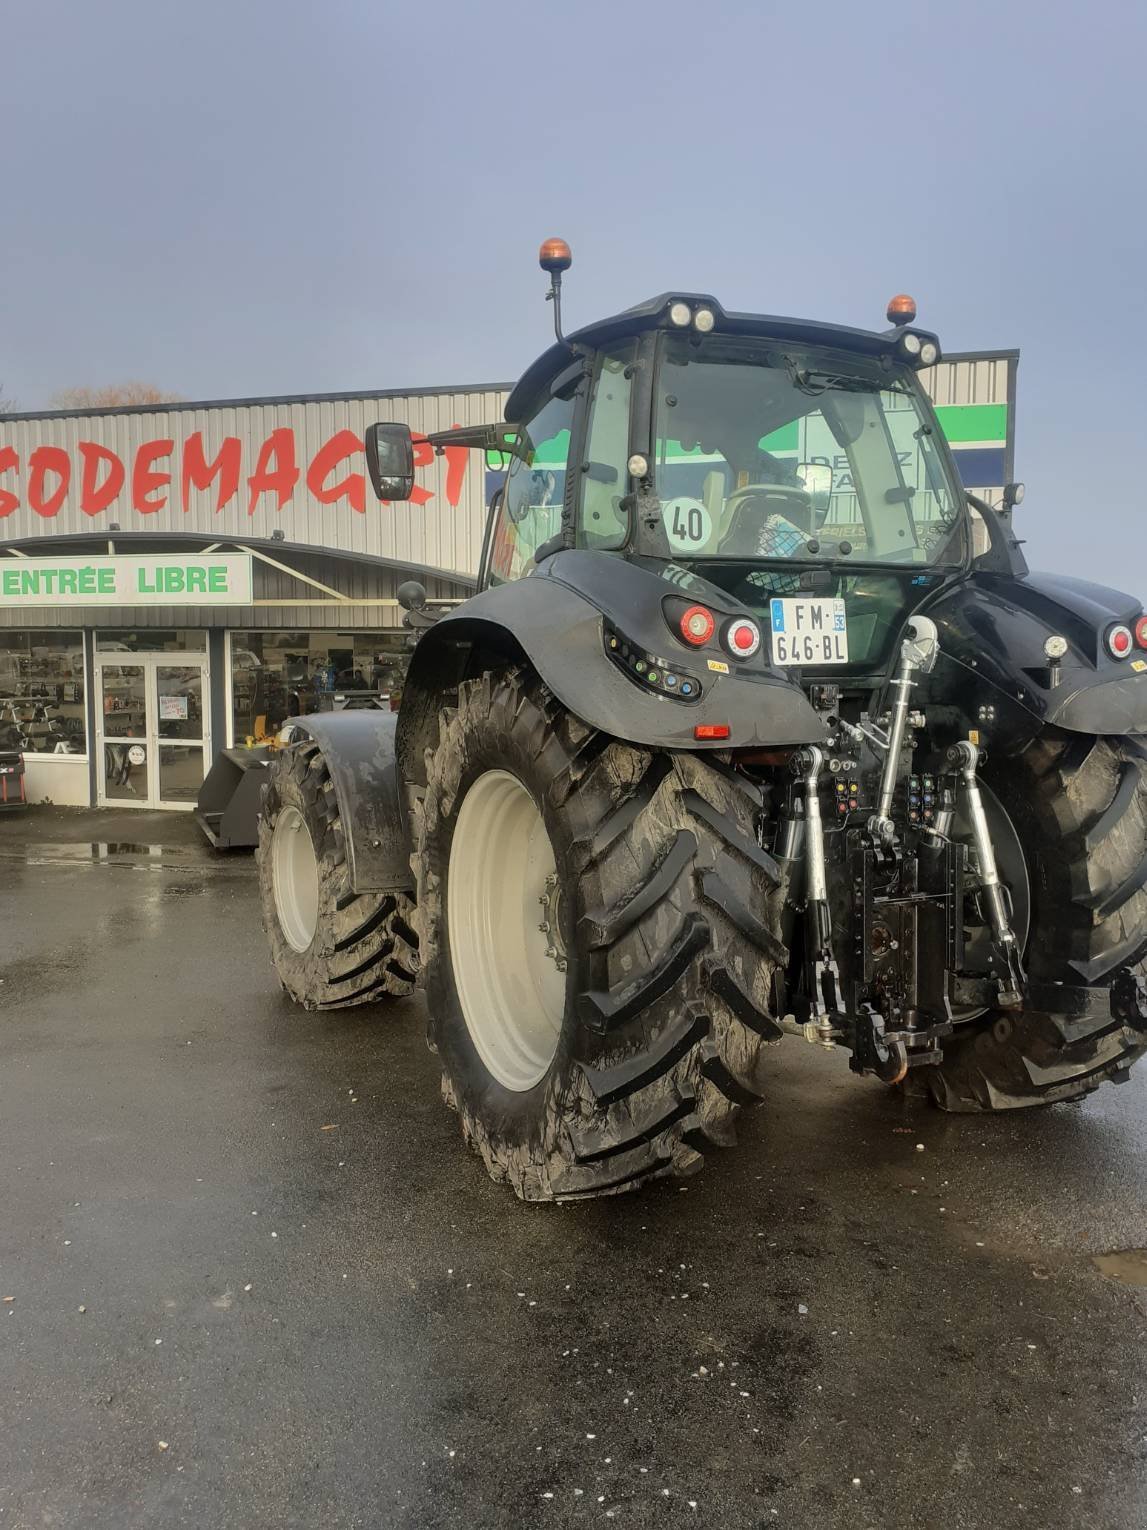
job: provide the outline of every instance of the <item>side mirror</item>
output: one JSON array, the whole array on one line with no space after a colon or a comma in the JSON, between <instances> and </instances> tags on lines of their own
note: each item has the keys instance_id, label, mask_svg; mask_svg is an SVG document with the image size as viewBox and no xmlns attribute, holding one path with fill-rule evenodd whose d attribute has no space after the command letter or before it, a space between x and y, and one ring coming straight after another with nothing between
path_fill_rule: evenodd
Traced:
<instances>
[{"instance_id":1,"label":"side mirror","mask_svg":"<svg viewBox=\"0 0 1147 1530\"><path fill-rule=\"evenodd\" d=\"M826 463L811 462L798 464L796 474L812 502L812 529L819 529L823 524L829 512L833 480L833 468Z\"/></svg>"},{"instance_id":2,"label":"side mirror","mask_svg":"<svg viewBox=\"0 0 1147 1530\"><path fill-rule=\"evenodd\" d=\"M368 471L373 490L380 500L406 501L410 499L414 485L413 439L408 425L376 422L368 426L365 437L365 447Z\"/></svg>"}]
</instances>

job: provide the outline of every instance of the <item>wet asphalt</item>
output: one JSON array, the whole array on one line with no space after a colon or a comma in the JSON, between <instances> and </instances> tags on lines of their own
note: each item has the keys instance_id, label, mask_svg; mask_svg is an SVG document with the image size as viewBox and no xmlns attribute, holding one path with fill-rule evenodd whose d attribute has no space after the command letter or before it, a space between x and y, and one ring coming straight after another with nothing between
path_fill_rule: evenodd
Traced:
<instances>
[{"instance_id":1,"label":"wet asphalt","mask_svg":"<svg viewBox=\"0 0 1147 1530\"><path fill-rule=\"evenodd\" d=\"M1147 1517L1147 1258L1147 1071L1083 1105L996 1119L949 1118L849 1074L845 1061L789 1039L776 1049L772 1099L742 1126L741 1145L683 1184L574 1207L526 1207L488 1180L441 1101L419 1000L322 1019L298 1011L278 992L260 934L250 858L212 858L184 818L40 812L0 826L0 1527L493 1527L590 1525L771 1527L1142 1527Z\"/></svg>"}]
</instances>

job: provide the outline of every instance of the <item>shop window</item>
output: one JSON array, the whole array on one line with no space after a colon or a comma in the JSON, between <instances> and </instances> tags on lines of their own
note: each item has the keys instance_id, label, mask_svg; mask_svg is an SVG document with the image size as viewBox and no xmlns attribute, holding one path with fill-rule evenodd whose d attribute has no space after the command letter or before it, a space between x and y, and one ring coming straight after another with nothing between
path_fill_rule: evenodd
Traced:
<instances>
[{"instance_id":1,"label":"shop window","mask_svg":"<svg viewBox=\"0 0 1147 1530\"><path fill-rule=\"evenodd\" d=\"M0 631L0 748L17 748L26 754L85 755L86 747L83 639L80 631Z\"/></svg>"},{"instance_id":2,"label":"shop window","mask_svg":"<svg viewBox=\"0 0 1147 1530\"><path fill-rule=\"evenodd\" d=\"M273 736L289 717L341 709L397 707L410 655L404 633L271 632L235 631L230 634L231 678L231 738L236 746Z\"/></svg>"}]
</instances>

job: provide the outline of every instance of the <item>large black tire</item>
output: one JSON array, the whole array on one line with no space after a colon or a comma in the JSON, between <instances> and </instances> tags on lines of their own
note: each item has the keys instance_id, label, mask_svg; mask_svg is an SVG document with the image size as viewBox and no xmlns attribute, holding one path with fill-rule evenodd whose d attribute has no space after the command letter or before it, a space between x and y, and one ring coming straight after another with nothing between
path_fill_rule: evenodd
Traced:
<instances>
[{"instance_id":1,"label":"large black tire","mask_svg":"<svg viewBox=\"0 0 1147 1530\"><path fill-rule=\"evenodd\" d=\"M411 994L416 986L419 964L412 900L403 893L355 893L350 886L343 835L334 787L320 746L304 737L281 750L271 765L260 817L257 856L263 922L270 945L272 960L284 990L307 1010L338 1009ZM318 863L319 890L317 918L312 940L305 950L297 950L285 933L276 900L272 851L275 829L282 812L291 807L301 815Z\"/></svg>"},{"instance_id":2,"label":"large black tire","mask_svg":"<svg viewBox=\"0 0 1147 1530\"><path fill-rule=\"evenodd\" d=\"M688 1174L700 1168L705 1150L734 1142L733 1118L741 1106L758 1104L764 1089L763 1051L782 1032L773 1019L773 975L786 961L778 930L783 891L777 866L757 844L753 789L705 757L632 748L584 725L567 712L529 671L487 674L462 686L457 708L443 713L436 749L427 753L427 784L413 854L429 1016L428 1039L442 1066L444 1099L459 1112L464 1134L493 1177L527 1200L566 1199L626 1191L657 1177ZM553 849L559 882L558 923L569 961L556 1055L542 1080L529 1089L508 1089L485 1067L468 1028L453 974L447 913L451 846L461 807L474 782L489 770L509 771L526 787L539 810Z\"/></svg>"},{"instance_id":3,"label":"large black tire","mask_svg":"<svg viewBox=\"0 0 1147 1530\"><path fill-rule=\"evenodd\" d=\"M1123 970L1142 979L1147 970L1147 741L1048 733L1015 758L990 763L984 775L1014 821L1027 857L1032 892L1032 924L1025 960L1029 977L1046 999L1050 985L1106 989ZM927 1086L937 1104L949 1111L988 1111L1078 1100L1110 1080L1121 1081L1147 1046L1147 1035L1135 1021L1110 1017L1101 1001L1092 1020L1047 1012L1047 1004L1035 1004L1021 1012L994 1011L958 1029L945 1043L942 1064L920 1070L914 1081Z\"/></svg>"}]
</instances>

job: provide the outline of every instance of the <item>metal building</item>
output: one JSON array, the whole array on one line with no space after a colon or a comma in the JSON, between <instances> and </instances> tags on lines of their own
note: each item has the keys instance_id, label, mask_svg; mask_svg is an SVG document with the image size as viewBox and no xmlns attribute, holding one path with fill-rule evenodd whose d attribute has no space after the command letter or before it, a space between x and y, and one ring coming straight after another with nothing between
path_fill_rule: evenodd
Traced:
<instances>
[{"instance_id":1,"label":"metal building","mask_svg":"<svg viewBox=\"0 0 1147 1530\"><path fill-rule=\"evenodd\" d=\"M405 420L417 434L501 418L509 384L478 387L230 401L81 412L26 413L0 417L0 734L16 732L26 753L28 799L84 805L190 808L216 751L270 735L286 716L355 698L381 697L400 686L408 650L395 591L404 579L419 578L432 601L462 598L474 588L491 481L476 453L417 447L415 498L409 504L377 505L364 476L363 431L374 420ZM924 376L968 487L996 503L1014 474L1014 409L1017 351L951 356Z\"/></svg>"}]
</instances>

